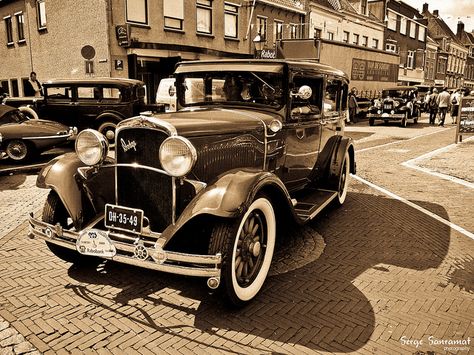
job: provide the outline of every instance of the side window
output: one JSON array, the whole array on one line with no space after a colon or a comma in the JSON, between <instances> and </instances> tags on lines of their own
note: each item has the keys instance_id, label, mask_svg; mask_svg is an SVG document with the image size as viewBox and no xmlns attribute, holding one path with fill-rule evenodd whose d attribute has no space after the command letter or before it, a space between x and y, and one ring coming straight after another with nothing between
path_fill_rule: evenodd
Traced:
<instances>
[{"instance_id":1,"label":"side window","mask_svg":"<svg viewBox=\"0 0 474 355\"><path fill-rule=\"evenodd\" d=\"M119 89L118 88L110 87L103 87L102 92L103 101L112 102L120 102L121 98L121 93Z\"/></svg>"},{"instance_id":2,"label":"side window","mask_svg":"<svg viewBox=\"0 0 474 355\"><path fill-rule=\"evenodd\" d=\"M45 94L48 98L49 101L54 102L60 102L71 101L71 88L69 87L48 87L46 90L46 94Z\"/></svg>"},{"instance_id":3,"label":"side window","mask_svg":"<svg viewBox=\"0 0 474 355\"><path fill-rule=\"evenodd\" d=\"M340 80L329 79L327 82L325 91L324 100L324 112L326 116L334 116L339 115L339 110L340 112L342 106L342 102L343 86Z\"/></svg>"},{"instance_id":4,"label":"side window","mask_svg":"<svg viewBox=\"0 0 474 355\"><path fill-rule=\"evenodd\" d=\"M309 77L305 72L300 75L295 75L293 79L293 86L291 90L291 117L295 119L308 119L315 118L316 116L321 114L322 101L323 77ZM311 96L306 100L296 93L306 86L311 88Z\"/></svg>"},{"instance_id":5,"label":"side window","mask_svg":"<svg viewBox=\"0 0 474 355\"><path fill-rule=\"evenodd\" d=\"M93 102L101 101L102 97L102 88L98 87L78 87L77 90L77 97L78 101L95 101Z\"/></svg>"}]
</instances>

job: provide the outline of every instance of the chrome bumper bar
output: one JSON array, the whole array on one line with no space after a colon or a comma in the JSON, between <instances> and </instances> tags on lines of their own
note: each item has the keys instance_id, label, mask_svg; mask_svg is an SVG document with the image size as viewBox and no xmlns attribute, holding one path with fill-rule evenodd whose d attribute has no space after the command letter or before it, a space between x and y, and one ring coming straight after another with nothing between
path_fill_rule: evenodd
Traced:
<instances>
[{"instance_id":1,"label":"chrome bumper bar","mask_svg":"<svg viewBox=\"0 0 474 355\"><path fill-rule=\"evenodd\" d=\"M163 250L155 243L155 247L146 247L142 244L131 244L118 241L113 238L126 240L131 238L125 234L109 231L102 231L111 237L111 241L117 252L111 257L102 257L102 258L149 269L182 275L204 277L209 277L207 283L210 288L217 288L220 282L220 266L222 258L220 253L213 255L203 255L189 254ZM80 236L85 231L77 232L64 229L59 224L55 225L49 224L35 218L31 212L29 219L29 232L28 236L31 238L39 238L54 244L79 252L76 247L76 243ZM140 252L136 253L137 246L140 248Z\"/></svg>"}]
</instances>

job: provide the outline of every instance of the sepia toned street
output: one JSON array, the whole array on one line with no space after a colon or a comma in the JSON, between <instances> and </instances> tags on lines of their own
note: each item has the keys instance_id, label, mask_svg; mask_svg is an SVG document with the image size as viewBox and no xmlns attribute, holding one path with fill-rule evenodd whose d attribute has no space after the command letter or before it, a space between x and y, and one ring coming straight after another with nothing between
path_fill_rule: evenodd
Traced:
<instances>
[{"instance_id":1,"label":"sepia toned street","mask_svg":"<svg viewBox=\"0 0 474 355\"><path fill-rule=\"evenodd\" d=\"M295 228L277 246L269 277L257 298L245 308L238 310L228 308L218 295L210 293L203 280L151 271L105 261L98 265L76 266L62 261L53 255L42 241L28 238L28 213L40 214L48 191L35 187L36 171L6 170L0 177L0 354L40 353L45 354L154 354L158 353L185 354L223 353L232 354L308 354L331 353L384 354L468 354L474 351L470 342L474 336L474 257L474 167L472 157L474 141L471 137L454 146L455 126L449 125L445 128L429 126L425 115L419 124L403 128L393 125L368 126L367 120L346 127L346 133L356 141L357 174L352 177L347 201L339 208L329 207L309 225Z\"/></svg>"}]
</instances>

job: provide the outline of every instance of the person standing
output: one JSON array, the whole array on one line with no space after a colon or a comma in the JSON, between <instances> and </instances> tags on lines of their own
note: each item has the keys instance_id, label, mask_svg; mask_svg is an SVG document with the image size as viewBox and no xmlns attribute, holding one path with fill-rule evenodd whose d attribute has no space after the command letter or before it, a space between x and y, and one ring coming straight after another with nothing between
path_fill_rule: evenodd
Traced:
<instances>
[{"instance_id":1,"label":"person standing","mask_svg":"<svg viewBox=\"0 0 474 355\"><path fill-rule=\"evenodd\" d=\"M358 122L357 117L357 109L358 105L357 104L356 94L356 90L354 87L349 94L349 104L348 102L349 110L349 114L350 122L355 123L357 123Z\"/></svg>"},{"instance_id":2,"label":"person standing","mask_svg":"<svg viewBox=\"0 0 474 355\"><path fill-rule=\"evenodd\" d=\"M444 87L442 92L438 95L437 102L440 115L440 121L438 125L444 127L445 118L448 108L450 104L450 95L448 92L446 87Z\"/></svg>"},{"instance_id":3,"label":"person standing","mask_svg":"<svg viewBox=\"0 0 474 355\"><path fill-rule=\"evenodd\" d=\"M461 95L460 93L460 89L456 89L454 93L451 96L451 101L452 109L450 115L451 115L452 123L455 124L457 120L457 118L459 107Z\"/></svg>"},{"instance_id":4,"label":"person standing","mask_svg":"<svg viewBox=\"0 0 474 355\"><path fill-rule=\"evenodd\" d=\"M438 110L437 100L438 94L438 90L435 88L433 88L432 92L430 95L429 100L429 104L428 106L430 114L429 118L429 122L430 126L435 124L436 117Z\"/></svg>"},{"instance_id":5,"label":"person standing","mask_svg":"<svg viewBox=\"0 0 474 355\"><path fill-rule=\"evenodd\" d=\"M24 90L25 96L31 96L40 97L43 95L42 92L42 86L38 79L37 80L36 74L33 70L30 74L30 78L26 83L25 81L25 86Z\"/></svg>"}]
</instances>

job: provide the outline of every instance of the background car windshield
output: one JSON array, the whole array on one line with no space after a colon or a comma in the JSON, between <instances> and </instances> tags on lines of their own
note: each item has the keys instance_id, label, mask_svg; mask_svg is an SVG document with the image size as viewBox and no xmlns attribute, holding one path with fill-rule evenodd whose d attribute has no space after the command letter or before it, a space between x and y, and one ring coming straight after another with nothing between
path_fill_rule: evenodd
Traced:
<instances>
[{"instance_id":1,"label":"background car windshield","mask_svg":"<svg viewBox=\"0 0 474 355\"><path fill-rule=\"evenodd\" d=\"M180 101L183 106L205 105L218 104L253 104L270 106L276 108L281 107L283 103L282 74L278 73L258 72L248 72L240 71L238 72L202 72L188 73L184 74L178 78L178 86Z\"/></svg>"},{"instance_id":2,"label":"background car windshield","mask_svg":"<svg viewBox=\"0 0 474 355\"><path fill-rule=\"evenodd\" d=\"M13 110L8 112L0 118L0 125L4 124L13 123L21 123L28 120L28 117L18 110Z\"/></svg>"},{"instance_id":3,"label":"background car windshield","mask_svg":"<svg viewBox=\"0 0 474 355\"><path fill-rule=\"evenodd\" d=\"M382 94L382 97L403 97L408 95L409 93L409 91L403 90L384 90Z\"/></svg>"}]
</instances>

